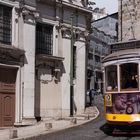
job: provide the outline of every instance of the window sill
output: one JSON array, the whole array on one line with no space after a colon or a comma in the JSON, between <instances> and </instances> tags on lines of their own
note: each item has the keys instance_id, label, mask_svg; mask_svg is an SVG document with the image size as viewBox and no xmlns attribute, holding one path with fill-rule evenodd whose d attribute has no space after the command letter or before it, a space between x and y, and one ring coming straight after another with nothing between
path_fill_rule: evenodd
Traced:
<instances>
[{"instance_id":1,"label":"window sill","mask_svg":"<svg viewBox=\"0 0 140 140\"><path fill-rule=\"evenodd\" d=\"M37 60L48 60L52 61L50 60L55 61L63 61L65 59L62 57L55 56L43 54L37 54L36 57Z\"/></svg>"},{"instance_id":2,"label":"window sill","mask_svg":"<svg viewBox=\"0 0 140 140\"><path fill-rule=\"evenodd\" d=\"M121 89L120 91L138 91L140 89L136 88L129 88L125 89Z\"/></svg>"}]
</instances>

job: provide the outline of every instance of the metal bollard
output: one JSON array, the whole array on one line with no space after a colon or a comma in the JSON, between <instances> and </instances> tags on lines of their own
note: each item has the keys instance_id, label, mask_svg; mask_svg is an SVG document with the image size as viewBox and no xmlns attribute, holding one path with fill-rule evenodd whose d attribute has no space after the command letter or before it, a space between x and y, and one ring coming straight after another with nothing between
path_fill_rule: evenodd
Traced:
<instances>
[{"instance_id":1,"label":"metal bollard","mask_svg":"<svg viewBox=\"0 0 140 140\"><path fill-rule=\"evenodd\" d=\"M18 138L18 134L17 129L10 129L10 134L9 138L11 139Z\"/></svg>"},{"instance_id":2,"label":"metal bollard","mask_svg":"<svg viewBox=\"0 0 140 140\"><path fill-rule=\"evenodd\" d=\"M45 123L45 129L48 130L52 128L52 123Z\"/></svg>"},{"instance_id":3,"label":"metal bollard","mask_svg":"<svg viewBox=\"0 0 140 140\"><path fill-rule=\"evenodd\" d=\"M71 120L71 124L77 124L77 118L72 118Z\"/></svg>"},{"instance_id":4,"label":"metal bollard","mask_svg":"<svg viewBox=\"0 0 140 140\"><path fill-rule=\"evenodd\" d=\"M89 114L85 116L85 120L89 120L90 118Z\"/></svg>"}]
</instances>

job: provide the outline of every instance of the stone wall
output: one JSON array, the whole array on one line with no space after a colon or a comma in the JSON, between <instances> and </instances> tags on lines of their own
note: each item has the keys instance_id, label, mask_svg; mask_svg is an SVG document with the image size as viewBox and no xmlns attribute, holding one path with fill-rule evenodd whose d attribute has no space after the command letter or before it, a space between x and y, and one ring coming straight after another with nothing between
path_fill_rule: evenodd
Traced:
<instances>
[{"instance_id":1,"label":"stone wall","mask_svg":"<svg viewBox=\"0 0 140 140\"><path fill-rule=\"evenodd\" d=\"M140 39L139 29L140 19L140 1L138 0L123 0L119 1L119 40L125 41L137 39Z\"/></svg>"}]
</instances>

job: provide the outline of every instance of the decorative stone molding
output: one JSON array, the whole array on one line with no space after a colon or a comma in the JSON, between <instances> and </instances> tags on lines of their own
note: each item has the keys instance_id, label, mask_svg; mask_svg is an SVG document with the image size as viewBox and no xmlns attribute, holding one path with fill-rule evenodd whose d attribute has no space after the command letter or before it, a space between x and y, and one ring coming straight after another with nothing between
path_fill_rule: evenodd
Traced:
<instances>
[{"instance_id":1,"label":"decorative stone molding","mask_svg":"<svg viewBox=\"0 0 140 140\"><path fill-rule=\"evenodd\" d=\"M86 30L83 32L85 39L88 39L89 41L89 36L90 34L88 30Z\"/></svg>"},{"instance_id":2,"label":"decorative stone molding","mask_svg":"<svg viewBox=\"0 0 140 140\"><path fill-rule=\"evenodd\" d=\"M39 18L40 14L39 12L32 8L26 6L24 2L25 1L21 1L19 4L19 8L15 8L15 10L18 16L23 16L23 19L28 21L28 19L37 20L35 19Z\"/></svg>"},{"instance_id":3,"label":"decorative stone molding","mask_svg":"<svg viewBox=\"0 0 140 140\"><path fill-rule=\"evenodd\" d=\"M52 56L50 57L46 55L40 55L42 54L36 56L36 79L42 83L44 84L48 84L48 83L53 81L57 82L61 81L60 80L62 69L62 62L64 59L65 58ZM40 78L38 71L42 69L45 69L45 72L42 74L45 76ZM49 70L50 74L50 75L48 78L47 75L46 70Z\"/></svg>"},{"instance_id":4,"label":"decorative stone molding","mask_svg":"<svg viewBox=\"0 0 140 140\"><path fill-rule=\"evenodd\" d=\"M25 51L10 45L6 45L0 44L0 62L3 63L9 64L13 65L11 64L15 65L13 64L19 65L23 65L24 61L24 55Z\"/></svg>"},{"instance_id":5,"label":"decorative stone molding","mask_svg":"<svg viewBox=\"0 0 140 140\"><path fill-rule=\"evenodd\" d=\"M26 7L25 7L22 9L22 13L23 17L29 16L29 15L35 18L35 19L38 18L39 18L39 12L38 12L35 10L30 9Z\"/></svg>"},{"instance_id":6,"label":"decorative stone molding","mask_svg":"<svg viewBox=\"0 0 140 140\"><path fill-rule=\"evenodd\" d=\"M71 29L66 27L62 27L61 29L62 37L65 38L71 38Z\"/></svg>"},{"instance_id":7,"label":"decorative stone molding","mask_svg":"<svg viewBox=\"0 0 140 140\"><path fill-rule=\"evenodd\" d=\"M81 0L82 5L85 7L87 6L86 2L84 1L86 0Z\"/></svg>"},{"instance_id":8,"label":"decorative stone molding","mask_svg":"<svg viewBox=\"0 0 140 140\"><path fill-rule=\"evenodd\" d=\"M61 26L60 25L56 25L55 28L58 32L61 28Z\"/></svg>"},{"instance_id":9,"label":"decorative stone molding","mask_svg":"<svg viewBox=\"0 0 140 140\"><path fill-rule=\"evenodd\" d=\"M78 28L74 28L73 30L73 34L75 41L84 41L88 39L89 39L89 32L86 30L84 31ZM61 27L59 26L56 27L57 30L61 30L62 36L64 38L71 38L71 28L70 27L62 26Z\"/></svg>"},{"instance_id":10,"label":"decorative stone molding","mask_svg":"<svg viewBox=\"0 0 140 140\"><path fill-rule=\"evenodd\" d=\"M75 29L75 34L76 40L80 41L82 38L82 40L86 38L85 37L84 31L83 31L79 29Z\"/></svg>"},{"instance_id":11,"label":"decorative stone molding","mask_svg":"<svg viewBox=\"0 0 140 140\"><path fill-rule=\"evenodd\" d=\"M56 5L61 8L62 6L62 0L56 0Z\"/></svg>"}]
</instances>

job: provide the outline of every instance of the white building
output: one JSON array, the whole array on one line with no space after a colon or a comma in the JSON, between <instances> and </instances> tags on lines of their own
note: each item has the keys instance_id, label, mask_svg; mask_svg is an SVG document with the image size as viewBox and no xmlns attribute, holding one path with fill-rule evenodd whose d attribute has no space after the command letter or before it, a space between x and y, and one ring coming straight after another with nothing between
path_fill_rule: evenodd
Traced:
<instances>
[{"instance_id":1,"label":"white building","mask_svg":"<svg viewBox=\"0 0 140 140\"><path fill-rule=\"evenodd\" d=\"M90 23L91 13L87 8L87 0L83 1L79 0L29 0L0 0L0 104L1 102L0 111L0 127L18 125L28 125L33 123L40 119L44 120L49 117L60 118L72 115L75 113L80 114L78 113L84 112L85 106L85 81L86 77L85 73L86 67L86 39ZM74 92L73 91L74 96L70 95L70 82L73 81L72 85ZM74 40L71 46L71 31L73 31ZM71 57L71 49L73 53L73 60ZM74 76L70 78L70 72ZM75 107L74 109L72 103L74 102ZM70 69L71 63L73 67ZM72 14L74 18L71 18ZM74 97L74 101L71 98Z\"/></svg>"}]
</instances>

